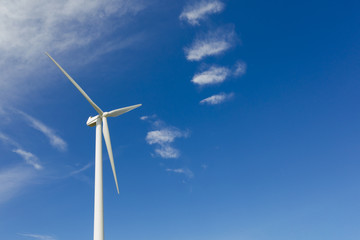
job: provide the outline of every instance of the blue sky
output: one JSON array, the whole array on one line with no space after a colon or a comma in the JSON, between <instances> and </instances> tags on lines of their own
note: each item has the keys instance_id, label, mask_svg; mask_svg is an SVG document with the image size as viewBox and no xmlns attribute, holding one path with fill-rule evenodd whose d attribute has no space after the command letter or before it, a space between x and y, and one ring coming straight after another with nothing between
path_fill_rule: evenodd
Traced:
<instances>
[{"instance_id":1,"label":"blue sky","mask_svg":"<svg viewBox=\"0 0 360 240\"><path fill-rule=\"evenodd\" d=\"M93 200L95 129L86 126L86 120L97 113L43 52L48 51L79 84L102 110L106 111L142 102L142 107L109 121L109 125L120 191L117 195L109 161L104 147L104 203L106 239L207 240L360 239L360 207L359 171L360 139L359 84L360 68L359 1L236 1L204 0L182 1L91 1L33 1L15 0L2 3L0 7L0 111L2 122L0 129L0 239L16 240L37 239L44 240L91 239L93 228Z\"/></svg>"}]
</instances>

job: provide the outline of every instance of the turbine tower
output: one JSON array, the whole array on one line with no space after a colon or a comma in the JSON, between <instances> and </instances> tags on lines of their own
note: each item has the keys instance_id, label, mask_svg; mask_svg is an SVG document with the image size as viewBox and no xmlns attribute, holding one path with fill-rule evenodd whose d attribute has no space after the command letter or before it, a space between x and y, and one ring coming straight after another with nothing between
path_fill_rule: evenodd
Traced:
<instances>
[{"instance_id":1,"label":"turbine tower","mask_svg":"<svg viewBox=\"0 0 360 240\"><path fill-rule=\"evenodd\" d=\"M96 130L95 167L95 183L94 206L94 231L93 240L104 240L104 229L103 206L103 187L102 152L102 142L101 135L103 134L107 149L112 169L117 190L119 195L119 191L114 162L110 138L110 135L107 122L107 117L116 117L134 109L141 106L141 104L139 104L127 107L116 109L109 112L103 112L89 97L83 90L71 77L48 53L45 53L57 66L66 76L71 82L80 92L93 107L97 111L98 115L94 117L90 116L87 121L87 125L91 127L96 126Z\"/></svg>"}]
</instances>

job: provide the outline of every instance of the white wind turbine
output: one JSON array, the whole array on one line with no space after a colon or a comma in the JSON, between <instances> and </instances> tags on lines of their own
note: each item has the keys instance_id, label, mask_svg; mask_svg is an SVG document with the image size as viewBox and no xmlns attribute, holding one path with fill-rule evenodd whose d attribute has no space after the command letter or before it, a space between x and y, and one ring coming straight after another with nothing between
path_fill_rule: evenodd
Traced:
<instances>
[{"instance_id":1,"label":"white wind turbine","mask_svg":"<svg viewBox=\"0 0 360 240\"><path fill-rule=\"evenodd\" d=\"M94 210L94 231L93 240L104 240L104 229L103 206L103 181L102 158L102 141L101 137L102 133L103 133L109 157L115 181L118 194L119 191L115 168L111 144L109 131L107 121L107 117L116 117L134 109L141 106L141 104L131 106L117 109L109 112L103 112L89 97L83 90L68 74L48 53L45 53L57 66L88 101L98 113L98 115L94 117L90 117L87 121L87 125L91 127L96 126L96 138L95 161L95 187ZM102 130L101 128L102 122L103 123Z\"/></svg>"}]
</instances>

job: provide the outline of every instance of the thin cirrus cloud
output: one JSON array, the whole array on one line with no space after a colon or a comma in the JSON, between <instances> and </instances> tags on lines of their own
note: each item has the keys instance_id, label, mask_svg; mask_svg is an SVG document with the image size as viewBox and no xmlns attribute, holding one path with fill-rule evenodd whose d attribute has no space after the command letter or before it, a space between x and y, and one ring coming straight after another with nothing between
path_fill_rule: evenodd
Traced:
<instances>
[{"instance_id":1,"label":"thin cirrus cloud","mask_svg":"<svg viewBox=\"0 0 360 240\"><path fill-rule=\"evenodd\" d=\"M23 149L20 145L20 144L15 141L9 137L4 134L0 132L0 139L3 143L12 147L14 149L11 151L17 154L24 160L26 164L30 165L36 169L36 170L40 170L44 168L43 167L40 162L37 156L30 152Z\"/></svg>"},{"instance_id":2,"label":"thin cirrus cloud","mask_svg":"<svg viewBox=\"0 0 360 240\"><path fill-rule=\"evenodd\" d=\"M200 101L200 104L213 105L217 105L225 102L230 100L234 97L234 93L227 93L229 94L223 93L218 93L220 94L211 95L213 96L204 99Z\"/></svg>"},{"instance_id":3,"label":"thin cirrus cloud","mask_svg":"<svg viewBox=\"0 0 360 240\"><path fill-rule=\"evenodd\" d=\"M48 235L33 234L23 233L19 233L18 235L34 239L41 240L56 240L56 238L52 236Z\"/></svg>"},{"instance_id":4,"label":"thin cirrus cloud","mask_svg":"<svg viewBox=\"0 0 360 240\"><path fill-rule=\"evenodd\" d=\"M66 151L67 147L67 143L60 137L55 134L54 130L47 126L43 123L37 119L19 110L17 112L22 115L31 127L39 131L45 135L49 140L49 141L52 146L60 151Z\"/></svg>"},{"instance_id":5,"label":"thin cirrus cloud","mask_svg":"<svg viewBox=\"0 0 360 240\"><path fill-rule=\"evenodd\" d=\"M151 124L154 130L148 132L145 139L148 144L155 146L155 155L165 159L174 158L179 158L180 154L179 150L173 146L174 141L178 138L187 138L189 135L189 131L184 131L172 126L169 126L162 121L157 118L155 114L151 116L144 116L139 119L144 120L148 120Z\"/></svg>"},{"instance_id":6,"label":"thin cirrus cloud","mask_svg":"<svg viewBox=\"0 0 360 240\"><path fill-rule=\"evenodd\" d=\"M194 174L190 169L186 168L180 168L172 169L168 168L164 170L168 171L166 172L171 172L179 174L183 174L184 175L189 179L193 178L194 176Z\"/></svg>"},{"instance_id":7,"label":"thin cirrus cloud","mask_svg":"<svg viewBox=\"0 0 360 240\"><path fill-rule=\"evenodd\" d=\"M89 168L93 166L93 162L89 162L89 163L78 169L72 171L68 174L64 176L63 177L63 178L74 177L79 180L83 182L87 183L91 185L92 183L91 179L89 178L87 174L85 174L83 173L89 169Z\"/></svg>"},{"instance_id":8,"label":"thin cirrus cloud","mask_svg":"<svg viewBox=\"0 0 360 240\"><path fill-rule=\"evenodd\" d=\"M200 61L206 57L219 55L223 53L235 45L236 41L236 35L234 30L232 26L226 26L213 31L208 32L207 34L198 36L191 45L191 46L184 49L187 60L192 61Z\"/></svg>"},{"instance_id":9,"label":"thin cirrus cloud","mask_svg":"<svg viewBox=\"0 0 360 240\"><path fill-rule=\"evenodd\" d=\"M192 82L197 85L202 86L217 84L221 83L226 80L226 79L230 74L231 73L230 69L229 69L225 67L211 66L210 68L202 72L195 74L191 81Z\"/></svg>"},{"instance_id":10,"label":"thin cirrus cloud","mask_svg":"<svg viewBox=\"0 0 360 240\"><path fill-rule=\"evenodd\" d=\"M237 77L240 77L246 73L247 67L246 63L242 61L238 61L234 66L234 68L233 75Z\"/></svg>"},{"instance_id":11,"label":"thin cirrus cloud","mask_svg":"<svg viewBox=\"0 0 360 240\"><path fill-rule=\"evenodd\" d=\"M118 50L136 44L141 36L137 33L130 34L124 33L118 34L114 37L110 37L113 33L126 28L129 21L146 7L146 2L142 0L135 0L131 1L123 0L106 2L99 0L88 1L84 0L66 0L62 1L50 0L27 1L23 0L14 0L10 1L3 1L0 5L0 50L1 54L0 65L0 103L22 101L22 95L44 86L47 78L43 77L34 77L30 85L28 81L30 75L39 76L43 71L42 65L48 60L42 52L47 51L65 56L71 53L73 59L74 53L82 53L76 54L77 58L90 59L113 50ZM85 50L89 47L96 45L96 53ZM98 44L101 40L102 44Z\"/></svg>"},{"instance_id":12,"label":"thin cirrus cloud","mask_svg":"<svg viewBox=\"0 0 360 240\"><path fill-rule=\"evenodd\" d=\"M192 25L199 25L199 21L206 19L209 15L222 12L225 6L221 1L215 0L201 0L203 1L195 2L196 3L186 5L179 17L181 21L182 20L185 21Z\"/></svg>"},{"instance_id":13,"label":"thin cirrus cloud","mask_svg":"<svg viewBox=\"0 0 360 240\"><path fill-rule=\"evenodd\" d=\"M11 145L11 146L16 148L20 148L20 144L19 144L8 136L0 132L0 139L4 144Z\"/></svg>"},{"instance_id":14,"label":"thin cirrus cloud","mask_svg":"<svg viewBox=\"0 0 360 240\"><path fill-rule=\"evenodd\" d=\"M79 169L75 170L71 172L70 172L69 176L71 176L76 175L85 171L91 167L92 165L93 167L93 162L89 162L89 163L85 165Z\"/></svg>"},{"instance_id":15,"label":"thin cirrus cloud","mask_svg":"<svg viewBox=\"0 0 360 240\"><path fill-rule=\"evenodd\" d=\"M34 167L35 169L40 170L43 168L39 161L39 159L35 155L30 152L28 152L22 149L18 148L19 149L14 149L13 152L18 154L19 155L24 159L26 163Z\"/></svg>"},{"instance_id":16,"label":"thin cirrus cloud","mask_svg":"<svg viewBox=\"0 0 360 240\"><path fill-rule=\"evenodd\" d=\"M35 171L31 168L22 166L18 166L2 169L0 171L0 204L5 202L11 199L22 192L20 191L25 188L27 186L35 179L37 175Z\"/></svg>"}]
</instances>

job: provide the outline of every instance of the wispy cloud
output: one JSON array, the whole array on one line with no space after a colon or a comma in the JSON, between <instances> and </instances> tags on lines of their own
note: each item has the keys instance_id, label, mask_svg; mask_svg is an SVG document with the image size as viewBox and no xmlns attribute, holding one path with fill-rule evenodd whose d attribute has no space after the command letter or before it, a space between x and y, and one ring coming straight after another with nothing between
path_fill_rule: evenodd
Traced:
<instances>
[{"instance_id":1,"label":"wispy cloud","mask_svg":"<svg viewBox=\"0 0 360 240\"><path fill-rule=\"evenodd\" d=\"M201 168L205 170L209 167L208 166L207 164L201 164Z\"/></svg>"},{"instance_id":2,"label":"wispy cloud","mask_svg":"<svg viewBox=\"0 0 360 240\"><path fill-rule=\"evenodd\" d=\"M239 61L234 65L234 70L233 72L234 76L239 77L245 74L247 69L247 66L245 62Z\"/></svg>"},{"instance_id":3,"label":"wispy cloud","mask_svg":"<svg viewBox=\"0 0 360 240\"><path fill-rule=\"evenodd\" d=\"M173 128L166 128L159 130L151 131L147 133L146 140L149 144L156 144L171 143L177 138L185 136L184 132L183 132L176 128L172 127Z\"/></svg>"},{"instance_id":4,"label":"wispy cloud","mask_svg":"<svg viewBox=\"0 0 360 240\"><path fill-rule=\"evenodd\" d=\"M222 12L225 6L221 1L215 0L201 0L203 1L195 2L196 3L186 5L184 9L179 18L182 20L187 21L189 24L194 25L199 25L199 21L202 20L206 19L209 15Z\"/></svg>"},{"instance_id":5,"label":"wispy cloud","mask_svg":"<svg viewBox=\"0 0 360 240\"><path fill-rule=\"evenodd\" d=\"M34 167L35 169L40 170L43 168L37 156L32 153L25 150L20 146L21 145L9 137L4 134L0 132L0 139L4 144L8 145L13 148L12 152L16 153L23 158L26 163Z\"/></svg>"},{"instance_id":6,"label":"wispy cloud","mask_svg":"<svg viewBox=\"0 0 360 240\"><path fill-rule=\"evenodd\" d=\"M39 75L38 70L47 59L43 53L45 51L67 57L71 52L73 58L75 52L82 52L78 56L86 60L102 53L130 46L133 40L138 43L138 33L133 34L128 32L109 38L116 31L127 28L127 22L145 7L146 2L142 0L134 0L130 1L124 0L110 1L94 0L90 1L82 0L66 0L62 1L52 0L40 0L34 1L18 0L2 1L0 7L0 50L1 54L0 65L1 76L0 81L0 103L7 101L19 100L19 95L44 85L45 78L34 78L30 85L28 81L30 75ZM97 44L95 53L86 49Z\"/></svg>"},{"instance_id":7,"label":"wispy cloud","mask_svg":"<svg viewBox=\"0 0 360 240\"><path fill-rule=\"evenodd\" d=\"M88 174L87 170L91 168L94 164L94 162L92 161L84 165L76 164L74 165L76 166L69 165L67 166L67 170L65 174L61 174L60 176L55 176L54 179L61 179L74 178L83 182L87 184L92 185L93 183L91 179Z\"/></svg>"},{"instance_id":8,"label":"wispy cloud","mask_svg":"<svg viewBox=\"0 0 360 240\"><path fill-rule=\"evenodd\" d=\"M219 84L223 82L229 77L240 77L246 73L246 67L247 67L246 63L242 61L237 61L232 68L219 66L214 65L203 71L195 74L191 81L192 82L197 85L202 86L210 85Z\"/></svg>"},{"instance_id":9,"label":"wispy cloud","mask_svg":"<svg viewBox=\"0 0 360 240\"><path fill-rule=\"evenodd\" d=\"M157 117L156 114L152 114L154 115L148 115L150 116L145 115L140 117L140 120L146 121L145 120L155 119Z\"/></svg>"},{"instance_id":10,"label":"wispy cloud","mask_svg":"<svg viewBox=\"0 0 360 240\"><path fill-rule=\"evenodd\" d=\"M32 234L28 234L20 233L17 235L21 235L22 236L31 238L41 240L56 240L56 238L52 236L48 235Z\"/></svg>"},{"instance_id":11,"label":"wispy cloud","mask_svg":"<svg viewBox=\"0 0 360 240\"><path fill-rule=\"evenodd\" d=\"M37 119L23 112L18 110L18 113L22 115L27 121L30 126L44 134L49 140L50 144L57 149L61 151L66 151L67 147L67 143L60 137L55 134L54 130L47 126L43 123Z\"/></svg>"},{"instance_id":12,"label":"wispy cloud","mask_svg":"<svg viewBox=\"0 0 360 240\"><path fill-rule=\"evenodd\" d=\"M107 31L104 27L111 20L108 18L114 18L120 20L120 18L135 14L144 8L143 2L139 0L129 1L122 0L116 1L106 2L99 0L94 0L90 2L85 0L67 0L63 1L49 0L30 1L22 0L4 1L0 7L0 29L3 34L0 43L0 49L5 53L5 57L9 58L12 52L15 57L25 61L30 59L47 49L58 52L78 47L86 46L91 44L98 39Z\"/></svg>"},{"instance_id":13,"label":"wispy cloud","mask_svg":"<svg viewBox=\"0 0 360 240\"><path fill-rule=\"evenodd\" d=\"M17 148L21 147L20 146L18 143L6 135L0 132L0 139L3 143L11 146Z\"/></svg>"},{"instance_id":14,"label":"wispy cloud","mask_svg":"<svg viewBox=\"0 0 360 240\"><path fill-rule=\"evenodd\" d=\"M149 120L155 130L149 131L146 136L145 141L150 145L155 145L155 154L163 158L178 158L180 155L180 151L172 146L173 142L178 138L187 138L189 135L189 131L184 131L172 126L169 126L162 121L156 118L156 114L152 116L145 116L140 119L145 120Z\"/></svg>"},{"instance_id":15,"label":"wispy cloud","mask_svg":"<svg viewBox=\"0 0 360 240\"><path fill-rule=\"evenodd\" d=\"M91 161L90 163L89 163L85 165L79 169L73 171L68 175L71 176L76 175L81 173L85 171L90 168L93 164Z\"/></svg>"},{"instance_id":16,"label":"wispy cloud","mask_svg":"<svg viewBox=\"0 0 360 240\"><path fill-rule=\"evenodd\" d=\"M171 172L172 172L185 175L186 177L190 179L194 177L194 174L190 169L186 168L181 168L173 169L167 168L166 171Z\"/></svg>"},{"instance_id":17,"label":"wispy cloud","mask_svg":"<svg viewBox=\"0 0 360 240\"><path fill-rule=\"evenodd\" d=\"M173 127L167 127L159 130L156 130L148 132L146 138L147 143L151 145L156 144L155 152L161 157L164 158L178 158L180 155L180 151L175 148L170 144L173 143L176 138L184 138L188 137L189 133L186 131L182 131L177 128Z\"/></svg>"},{"instance_id":18,"label":"wispy cloud","mask_svg":"<svg viewBox=\"0 0 360 240\"><path fill-rule=\"evenodd\" d=\"M230 93L228 94L224 93L221 93L214 95L210 97L204 99L200 101L200 104L215 105L223 103L233 98L234 94L235 93Z\"/></svg>"},{"instance_id":19,"label":"wispy cloud","mask_svg":"<svg viewBox=\"0 0 360 240\"><path fill-rule=\"evenodd\" d=\"M9 200L18 194L22 192L20 191L30 184L32 180L34 180L36 176L36 172L32 169L28 167L18 166L4 169L0 169L0 203L3 203Z\"/></svg>"},{"instance_id":20,"label":"wispy cloud","mask_svg":"<svg viewBox=\"0 0 360 240\"><path fill-rule=\"evenodd\" d=\"M39 159L35 155L30 152L28 152L22 149L18 148L19 149L14 149L13 152L17 153L19 155L24 159L26 163L32 166L36 169L39 170L43 168L39 161Z\"/></svg>"},{"instance_id":21,"label":"wispy cloud","mask_svg":"<svg viewBox=\"0 0 360 240\"><path fill-rule=\"evenodd\" d=\"M229 49L234 45L236 40L236 36L235 32L232 27L224 27L208 33L202 36L197 37L190 47L184 49L185 51L187 60L192 61L199 61L206 57L219 55Z\"/></svg>"},{"instance_id":22,"label":"wispy cloud","mask_svg":"<svg viewBox=\"0 0 360 240\"><path fill-rule=\"evenodd\" d=\"M160 144L158 148L155 149L156 154L163 158L167 159L168 158L178 158L180 155L180 151L177 149L173 147L168 144Z\"/></svg>"},{"instance_id":23,"label":"wispy cloud","mask_svg":"<svg viewBox=\"0 0 360 240\"><path fill-rule=\"evenodd\" d=\"M225 67L211 66L210 68L202 72L195 74L192 80L191 81L195 84L202 86L208 85L217 84L221 83L226 80L226 79L230 74L231 73L230 69L229 69Z\"/></svg>"}]
</instances>

